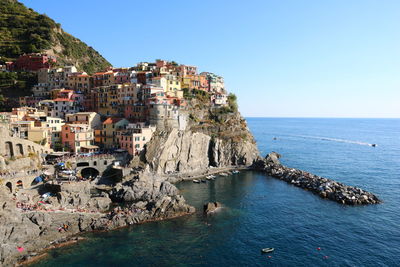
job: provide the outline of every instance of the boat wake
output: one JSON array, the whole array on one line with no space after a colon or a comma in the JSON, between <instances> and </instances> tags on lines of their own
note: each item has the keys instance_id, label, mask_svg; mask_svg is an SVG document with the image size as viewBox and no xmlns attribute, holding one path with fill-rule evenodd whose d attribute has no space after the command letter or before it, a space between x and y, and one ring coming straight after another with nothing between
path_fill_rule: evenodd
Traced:
<instances>
[{"instance_id":1,"label":"boat wake","mask_svg":"<svg viewBox=\"0 0 400 267\"><path fill-rule=\"evenodd\" d=\"M334 138L325 137L315 136L297 135L289 135L293 137L298 137L308 139L314 139L318 140L329 141L345 143L355 144L367 146L375 147L378 145L365 142L350 140Z\"/></svg>"}]
</instances>

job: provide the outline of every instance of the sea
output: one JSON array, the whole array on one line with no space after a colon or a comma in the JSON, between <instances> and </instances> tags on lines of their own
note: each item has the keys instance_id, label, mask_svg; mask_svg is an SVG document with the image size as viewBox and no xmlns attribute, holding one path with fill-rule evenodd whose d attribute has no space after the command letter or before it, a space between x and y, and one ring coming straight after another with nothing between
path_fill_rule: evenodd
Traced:
<instances>
[{"instance_id":1,"label":"sea","mask_svg":"<svg viewBox=\"0 0 400 267\"><path fill-rule=\"evenodd\" d=\"M383 200L383 204L363 206L347 206L323 199L311 193L256 171L246 171L203 184L196 184L189 181L177 184L188 203L198 208L196 214L165 221L148 223L103 233L91 233L84 235L87 239L75 245L52 250L47 258L33 266L223 266L400 266L400 119L341 119L299 118L247 118L248 125L256 140L260 151L264 155L272 151L282 154L281 161L287 166L301 169L373 192ZM203 203L216 200L224 205L216 214L205 216L202 212ZM274 253L262 254L260 250L267 247L275 248Z\"/></svg>"}]
</instances>

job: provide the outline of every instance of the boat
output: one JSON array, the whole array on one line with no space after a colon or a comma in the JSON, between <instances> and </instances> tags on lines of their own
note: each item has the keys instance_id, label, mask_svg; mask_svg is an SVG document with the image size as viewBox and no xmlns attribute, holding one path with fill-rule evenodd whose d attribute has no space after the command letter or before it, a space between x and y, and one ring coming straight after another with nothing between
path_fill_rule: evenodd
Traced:
<instances>
[{"instance_id":1,"label":"boat","mask_svg":"<svg viewBox=\"0 0 400 267\"><path fill-rule=\"evenodd\" d=\"M206 180L202 179L204 180L199 180L203 183L206 183Z\"/></svg>"},{"instance_id":2,"label":"boat","mask_svg":"<svg viewBox=\"0 0 400 267\"><path fill-rule=\"evenodd\" d=\"M228 174L223 172L223 173L218 174L221 176L228 176Z\"/></svg>"},{"instance_id":3,"label":"boat","mask_svg":"<svg viewBox=\"0 0 400 267\"><path fill-rule=\"evenodd\" d=\"M378 145L374 144L371 144L372 147L376 147Z\"/></svg>"},{"instance_id":4,"label":"boat","mask_svg":"<svg viewBox=\"0 0 400 267\"><path fill-rule=\"evenodd\" d=\"M232 173L234 174L236 174L241 173L237 170L233 170Z\"/></svg>"},{"instance_id":5,"label":"boat","mask_svg":"<svg viewBox=\"0 0 400 267\"><path fill-rule=\"evenodd\" d=\"M194 178L193 183L200 183L200 181L196 179L195 180Z\"/></svg>"},{"instance_id":6,"label":"boat","mask_svg":"<svg viewBox=\"0 0 400 267\"><path fill-rule=\"evenodd\" d=\"M262 251L260 252L265 253L270 253L274 251L274 248L264 248L260 250Z\"/></svg>"}]
</instances>

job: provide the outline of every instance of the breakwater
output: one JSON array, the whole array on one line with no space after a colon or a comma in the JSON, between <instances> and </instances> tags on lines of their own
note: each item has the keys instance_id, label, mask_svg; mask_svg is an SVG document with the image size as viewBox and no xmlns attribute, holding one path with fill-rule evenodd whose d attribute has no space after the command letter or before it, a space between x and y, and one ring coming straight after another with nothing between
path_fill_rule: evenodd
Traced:
<instances>
[{"instance_id":1,"label":"breakwater","mask_svg":"<svg viewBox=\"0 0 400 267\"><path fill-rule=\"evenodd\" d=\"M318 195L322 198L326 198L342 204L355 205L377 204L382 202L377 196L372 193L353 186L349 186L339 182L312 174L308 172L297 169L287 167L281 164L279 160L280 155L272 151L264 160L255 163L255 169L263 171L269 175L301 188L308 190Z\"/></svg>"}]
</instances>

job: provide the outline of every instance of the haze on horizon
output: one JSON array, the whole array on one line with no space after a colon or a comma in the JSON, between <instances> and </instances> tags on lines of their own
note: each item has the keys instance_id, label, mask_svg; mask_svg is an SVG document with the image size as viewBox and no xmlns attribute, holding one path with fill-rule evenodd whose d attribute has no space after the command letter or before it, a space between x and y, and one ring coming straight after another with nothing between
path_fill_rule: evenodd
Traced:
<instances>
[{"instance_id":1,"label":"haze on horizon","mask_svg":"<svg viewBox=\"0 0 400 267\"><path fill-rule=\"evenodd\" d=\"M101 0L37 1L21 0L25 5L40 13L44 13L62 25L65 30L93 47L116 67L128 67L142 61L153 61L158 58L176 61L183 64L198 66L200 71L210 71L223 76L228 90L238 96L240 110L243 115L249 117L335 117L400 118L400 1L388 0L320 1L316 0L302 1L291 0L283 1L254 0L246 3L238 0L212 1L160 1L135 1L123 0L112 2Z\"/></svg>"}]
</instances>

